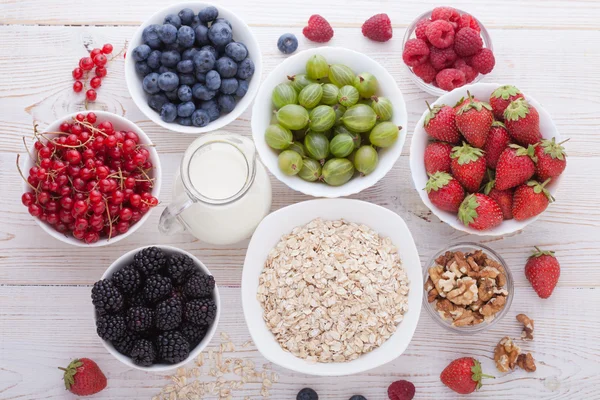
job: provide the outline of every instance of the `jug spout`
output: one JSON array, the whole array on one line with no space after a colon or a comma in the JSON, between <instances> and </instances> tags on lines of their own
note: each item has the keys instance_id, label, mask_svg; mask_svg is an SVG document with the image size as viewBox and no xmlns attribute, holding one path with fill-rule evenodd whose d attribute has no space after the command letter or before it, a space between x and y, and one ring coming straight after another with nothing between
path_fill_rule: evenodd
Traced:
<instances>
[{"instance_id":1,"label":"jug spout","mask_svg":"<svg viewBox=\"0 0 600 400\"><path fill-rule=\"evenodd\" d=\"M185 227L181 222L178 217L185 209L192 205L193 201L184 193L175 199L172 203L167 206L161 215L159 222L159 230L162 234L171 235L185 231Z\"/></svg>"}]
</instances>

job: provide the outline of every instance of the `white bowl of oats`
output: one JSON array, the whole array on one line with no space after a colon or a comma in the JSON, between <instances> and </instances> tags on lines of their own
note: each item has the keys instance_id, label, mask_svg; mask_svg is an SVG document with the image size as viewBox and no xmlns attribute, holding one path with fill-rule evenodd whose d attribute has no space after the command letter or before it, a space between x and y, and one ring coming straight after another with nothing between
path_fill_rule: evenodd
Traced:
<instances>
[{"instance_id":1,"label":"white bowl of oats","mask_svg":"<svg viewBox=\"0 0 600 400\"><path fill-rule=\"evenodd\" d=\"M402 218L388 209L362 201L346 199L322 199L298 203L281 209L267 216L257 228L249 244L243 269L242 300L245 318L254 343L265 358L278 365L305 374L325 376L340 376L364 372L389 362L401 355L410 343L418 322L423 292L423 276L418 252L410 231Z\"/></svg>"}]
</instances>

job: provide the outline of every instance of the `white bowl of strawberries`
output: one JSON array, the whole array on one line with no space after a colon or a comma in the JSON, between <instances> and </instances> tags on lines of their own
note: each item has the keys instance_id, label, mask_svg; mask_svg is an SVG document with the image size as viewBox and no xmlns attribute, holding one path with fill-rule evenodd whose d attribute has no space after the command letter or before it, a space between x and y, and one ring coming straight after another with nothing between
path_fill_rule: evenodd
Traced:
<instances>
[{"instance_id":1,"label":"white bowl of strawberries","mask_svg":"<svg viewBox=\"0 0 600 400\"><path fill-rule=\"evenodd\" d=\"M550 116L535 99L522 93L515 86L490 83L479 83L458 88L442 96L425 111L415 128L411 144L410 163L413 180L423 202L439 218L456 229L472 234L496 236L512 233L522 229L537 219L553 200L566 165L566 156L559 133Z\"/></svg>"}]
</instances>

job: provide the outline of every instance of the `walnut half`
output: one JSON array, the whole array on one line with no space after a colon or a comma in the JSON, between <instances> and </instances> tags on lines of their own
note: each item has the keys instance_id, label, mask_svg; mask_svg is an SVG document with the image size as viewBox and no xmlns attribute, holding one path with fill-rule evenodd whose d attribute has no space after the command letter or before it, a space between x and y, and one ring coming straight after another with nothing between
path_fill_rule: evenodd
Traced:
<instances>
[{"instance_id":1,"label":"walnut half","mask_svg":"<svg viewBox=\"0 0 600 400\"><path fill-rule=\"evenodd\" d=\"M520 354L517 359L517 365L522 369L528 372L535 372L536 368L535 361L532 356L530 352L526 354Z\"/></svg>"},{"instance_id":2,"label":"walnut half","mask_svg":"<svg viewBox=\"0 0 600 400\"><path fill-rule=\"evenodd\" d=\"M494 352L494 360L498 371L503 372L507 372L510 370L514 369L517 364L517 360L522 350L517 346L514 343L510 337L503 337L497 345Z\"/></svg>"},{"instance_id":3,"label":"walnut half","mask_svg":"<svg viewBox=\"0 0 600 400\"><path fill-rule=\"evenodd\" d=\"M527 315L523 314L518 314L516 317L517 321L518 321L523 324L523 330L521 334L521 339L524 340L533 340L534 322L534 320L530 319Z\"/></svg>"}]
</instances>

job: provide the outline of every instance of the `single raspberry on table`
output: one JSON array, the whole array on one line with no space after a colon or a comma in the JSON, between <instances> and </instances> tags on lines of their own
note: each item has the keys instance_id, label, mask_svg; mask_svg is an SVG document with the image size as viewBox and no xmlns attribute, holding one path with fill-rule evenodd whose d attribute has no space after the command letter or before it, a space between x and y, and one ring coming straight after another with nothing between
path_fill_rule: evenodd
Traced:
<instances>
[{"instance_id":1,"label":"single raspberry on table","mask_svg":"<svg viewBox=\"0 0 600 400\"><path fill-rule=\"evenodd\" d=\"M430 53L430 49L425 41L418 39L410 39L405 44L402 57L405 64L412 67L425 63L428 59Z\"/></svg>"},{"instance_id":2,"label":"single raspberry on table","mask_svg":"<svg viewBox=\"0 0 600 400\"><path fill-rule=\"evenodd\" d=\"M444 49L440 49L433 47L430 50L430 61L432 66L438 71L451 67L457 59L457 56L453 48L451 47Z\"/></svg>"},{"instance_id":3,"label":"single raspberry on table","mask_svg":"<svg viewBox=\"0 0 600 400\"><path fill-rule=\"evenodd\" d=\"M460 19L460 13L455 9L451 7L436 7L432 12L431 19L432 21L441 20L458 23Z\"/></svg>"},{"instance_id":4,"label":"single raspberry on table","mask_svg":"<svg viewBox=\"0 0 600 400\"><path fill-rule=\"evenodd\" d=\"M490 73L493 69L495 65L495 58L491 50L487 48L483 48L476 54L470 58L467 62L478 72L482 74L486 74Z\"/></svg>"},{"instance_id":5,"label":"single raspberry on table","mask_svg":"<svg viewBox=\"0 0 600 400\"><path fill-rule=\"evenodd\" d=\"M388 396L390 400L413 400L415 393L415 386L411 382L404 380L400 380L392 383L388 388Z\"/></svg>"},{"instance_id":6,"label":"single raspberry on table","mask_svg":"<svg viewBox=\"0 0 600 400\"><path fill-rule=\"evenodd\" d=\"M415 34L417 38L423 40L427 42L427 39L425 31L427 27L432 21L429 19L424 19L420 20L416 25L415 30Z\"/></svg>"},{"instance_id":7,"label":"single raspberry on table","mask_svg":"<svg viewBox=\"0 0 600 400\"><path fill-rule=\"evenodd\" d=\"M413 72L426 83L431 83L434 81L437 74L437 71L428 60L424 63L413 67Z\"/></svg>"},{"instance_id":8,"label":"single raspberry on table","mask_svg":"<svg viewBox=\"0 0 600 400\"><path fill-rule=\"evenodd\" d=\"M323 43L328 42L334 36L334 32L331 26L327 20L323 17L317 14L310 16L308 21L308 25L303 28L303 33L306 38L314 42Z\"/></svg>"},{"instance_id":9,"label":"single raspberry on table","mask_svg":"<svg viewBox=\"0 0 600 400\"><path fill-rule=\"evenodd\" d=\"M457 69L452 68L448 68L439 72L436 76L436 82L439 87L444 90L450 91L458 87L464 86L466 82L465 74L461 71Z\"/></svg>"},{"instance_id":10,"label":"single raspberry on table","mask_svg":"<svg viewBox=\"0 0 600 400\"><path fill-rule=\"evenodd\" d=\"M468 27L466 27L461 29L456 33L455 38L454 47L456 54L462 57L471 56L476 54L483 46L483 41L479 33L475 30Z\"/></svg>"},{"instance_id":11,"label":"single raspberry on table","mask_svg":"<svg viewBox=\"0 0 600 400\"><path fill-rule=\"evenodd\" d=\"M385 42L391 39L393 35L393 32L391 22L389 16L384 13L380 13L382 14L377 14L368 19L362 26L362 32L364 36L372 40L381 42Z\"/></svg>"},{"instance_id":12,"label":"single raspberry on table","mask_svg":"<svg viewBox=\"0 0 600 400\"><path fill-rule=\"evenodd\" d=\"M474 17L469 14L466 13L461 15L459 20L458 23L458 30L459 30L466 27L472 28L478 32L482 31L478 23Z\"/></svg>"},{"instance_id":13,"label":"single raspberry on table","mask_svg":"<svg viewBox=\"0 0 600 400\"><path fill-rule=\"evenodd\" d=\"M428 41L434 46L438 48L443 49L452 46L454 43L455 33L454 28L450 22L442 20L432 21L427 27L425 31Z\"/></svg>"},{"instance_id":14,"label":"single raspberry on table","mask_svg":"<svg viewBox=\"0 0 600 400\"><path fill-rule=\"evenodd\" d=\"M468 65L464 59L460 58L454 62L454 63L453 67L460 70L465 74L466 82L466 83L470 83L471 82L477 77L478 73L478 72L474 70L471 66Z\"/></svg>"}]
</instances>

